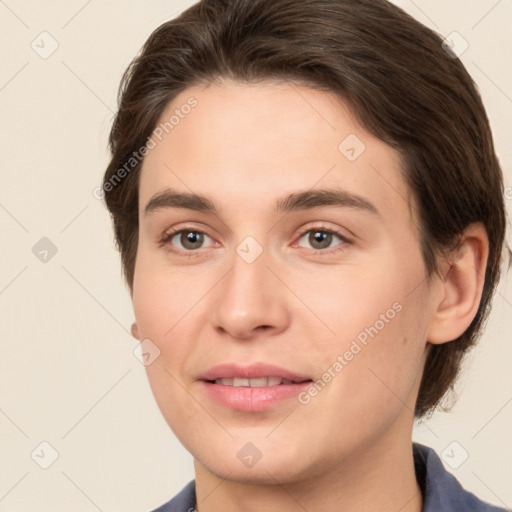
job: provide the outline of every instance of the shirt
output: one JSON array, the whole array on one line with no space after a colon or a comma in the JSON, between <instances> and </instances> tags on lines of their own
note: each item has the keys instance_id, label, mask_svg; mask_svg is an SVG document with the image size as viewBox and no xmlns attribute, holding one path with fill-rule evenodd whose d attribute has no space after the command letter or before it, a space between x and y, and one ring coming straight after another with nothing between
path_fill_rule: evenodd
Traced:
<instances>
[{"instance_id":1,"label":"shirt","mask_svg":"<svg viewBox=\"0 0 512 512\"><path fill-rule=\"evenodd\" d=\"M422 512L505 512L506 509L497 507L480 500L472 493L463 489L461 485L454 476L445 469L439 457L432 448L413 442L413 453L416 478L423 495L423 503ZM195 480L191 480L174 498L152 512L195 512Z\"/></svg>"}]
</instances>

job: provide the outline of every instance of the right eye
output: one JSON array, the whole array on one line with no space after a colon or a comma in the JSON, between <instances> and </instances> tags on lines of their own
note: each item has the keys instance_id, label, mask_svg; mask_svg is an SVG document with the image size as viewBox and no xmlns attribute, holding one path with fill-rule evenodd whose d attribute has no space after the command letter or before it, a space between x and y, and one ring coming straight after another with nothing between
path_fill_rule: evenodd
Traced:
<instances>
[{"instance_id":1,"label":"right eye","mask_svg":"<svg viewBox=\"0 0 512 512\"><path fill-rule=\"evenodd\" d=\"M209 240L213 240L204 232L199 230L183 228L182 229L169 231L164 234L160 241L160 245L171 246L171 250L178 252L192 252L202 248L206 236ZM178 245L178 250L173 249ZM182 244L180 248L178 244ZM211 243L208 247L213 245Z\"/></svg>"}]
</instances>

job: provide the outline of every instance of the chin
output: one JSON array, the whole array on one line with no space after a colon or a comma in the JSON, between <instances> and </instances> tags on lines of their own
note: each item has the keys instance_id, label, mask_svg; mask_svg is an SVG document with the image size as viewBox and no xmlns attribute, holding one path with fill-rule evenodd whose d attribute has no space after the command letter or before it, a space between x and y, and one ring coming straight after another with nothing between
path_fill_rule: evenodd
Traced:
<instances>
[{"instance_id":1,"label":"chin","mask_svg":"<svg viewBox=\"0 0 512 512\"><path fill-rule=\"evenodd\" d=\"M304 452L304 446L292 447L290 443L278 442L273 443L264 437L269 435L267 430L259 436L238 436L228 442L223 441L212 448L212 444L207 442L203 446L197 444L191 449L184 445L194 457L195 463L203 466L206 470L219 478L241 483L251 483L257 485L291 482L305 478L312 469L307 467L306 462L312 457Z\"/></svg>"},{"instance_id":2,"label":"chin","mask_svg":"<svg viewBox=\"0 0 512 512\"><path fill-rule=\"evenodd\" d=\"M262 485L274 485L277 483L284 483L295 480L298 476L291 473L289 468L294 467L295 462L290 460L283 464L270 460L264 461L261 459L253 467L245 467L237 458L236 463L231 459L222 461L218 460L210 464L202 462L199 463L205 467L207 471L213 474L220 479L226 479L232 482L247 484Z\"/></svg>"}]
</instances>

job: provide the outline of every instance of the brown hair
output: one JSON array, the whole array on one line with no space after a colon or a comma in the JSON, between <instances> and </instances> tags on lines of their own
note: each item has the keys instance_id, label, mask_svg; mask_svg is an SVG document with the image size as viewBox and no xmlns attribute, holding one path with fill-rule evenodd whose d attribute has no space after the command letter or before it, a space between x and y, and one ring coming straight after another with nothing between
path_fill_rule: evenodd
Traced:
<instances>
[{"instance_id":1,"label":"brown hair","mask_svg":"<svg viewBox=\"0 0 512 512\"><path fill-rule=\"evenodd\" d=\"M428 277L438 270L438 256L456 245L461 232L471 223L481 221L487 230L490 246L483 293L477 315L463 335L451 342L432 346L426 362L415 411L418 418L433 410L446 392L453 387L464 354L476 341L490 309L491 299L499 278L506 223L502 174L494 149L490 127L481 99L471 78L458 58L443 48L441 37L386 0L202 0L155 30L125 72L119 89L118 108L109 139L112 158L105 174L103 186L107 206L113 217L116 238L127 283L132 288L138 240L138 184L142 159L134 161L128 170L125 165L146 142L167 104L181 92L194 85L227 78L250 82L266 79L287 80L334 92L351 106L362 126L402 154L404 176L417 204L421 229L420 243Z\"/></svg>"}]
</instances>

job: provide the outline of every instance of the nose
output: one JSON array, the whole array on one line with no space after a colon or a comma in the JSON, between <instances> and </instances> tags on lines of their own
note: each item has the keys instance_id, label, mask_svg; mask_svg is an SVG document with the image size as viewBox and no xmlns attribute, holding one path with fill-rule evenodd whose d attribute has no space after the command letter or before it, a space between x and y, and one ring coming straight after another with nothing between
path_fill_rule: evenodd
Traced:
<instances>
[{"instance_id":1,"label":"nose","mask_svg":"<svg viewBox=\"0 0 512 512\"><path fill-rule=\"evenodd\" d=\"M235 252L232 267L216 288L215 304L211 318L215 329L236 339L249 339L259 336L264 332L267 336L279 333L286 329L290 321L290 315L289 302L291 293L279 277L279 272L276 265L271 262L265 251L254 261L249 263Z\"/></svg>"}]
</instances>

